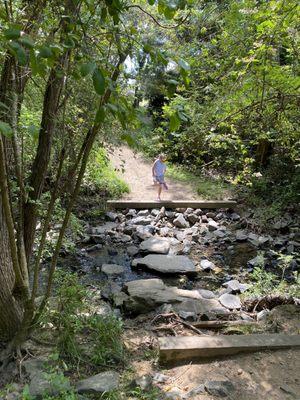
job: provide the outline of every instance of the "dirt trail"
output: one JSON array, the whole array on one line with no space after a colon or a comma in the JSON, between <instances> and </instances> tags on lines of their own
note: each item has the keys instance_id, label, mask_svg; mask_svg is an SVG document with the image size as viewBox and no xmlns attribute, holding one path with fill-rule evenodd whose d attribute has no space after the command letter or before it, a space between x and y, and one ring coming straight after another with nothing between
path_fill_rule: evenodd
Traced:
<instances>
[{"instance_id":1,"label":"dirt trail","mask_svg":"<svg viewBox=\"0 0 300 400\"><path fill-rule=\"evenodd\" d=\"M119 176L130 186L130 193L125 195L124 199L147 201L148 200L153 200L156 198L157 188L152 183L152 177L151 170L152 164L140 154L125 146L122 146L108 155L114 167L118 172ZM166 181L169 187L168 191L164 190L161 196L162 200L191 200L196 199L196 195L191 185L184 183L177 182L171 179L167 179Z\"/></svg>"}]
</instances>

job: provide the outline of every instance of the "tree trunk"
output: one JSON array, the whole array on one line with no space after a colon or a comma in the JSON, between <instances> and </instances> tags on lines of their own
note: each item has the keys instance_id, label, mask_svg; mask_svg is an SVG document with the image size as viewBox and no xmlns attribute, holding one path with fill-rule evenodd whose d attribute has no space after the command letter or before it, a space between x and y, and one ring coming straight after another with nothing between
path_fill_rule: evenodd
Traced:
<instances>
[{"instance_id":1,"label":"tree trunk","mask_svg":"<svg viewBox=\"0 0 300 400\"><path fill-rule=\"evenodd\" d=\"M8 236L6 223L4 218L1 197L0 200L0 271L0 339L7 340L11 339L20 325L23 313L22 308L17 300L14 296L13 292L15 284L15 275L13 269L11 256Z\"/></svg>"}]
</instances>

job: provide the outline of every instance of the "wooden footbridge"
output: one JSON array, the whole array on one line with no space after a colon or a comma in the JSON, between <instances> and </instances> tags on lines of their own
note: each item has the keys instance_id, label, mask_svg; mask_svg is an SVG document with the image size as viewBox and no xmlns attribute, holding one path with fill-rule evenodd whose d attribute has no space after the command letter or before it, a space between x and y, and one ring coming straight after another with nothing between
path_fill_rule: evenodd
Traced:
<instances>
[{"instance_id":1,"label":"wooden footbridge","mask_svg":"<svg viewBox=\"0 0 300 400\"><path fill-rule=\"evenodd\" d=\"M113 209L150 209L163 207L170 209L182 208L205 209L233 208L238 204L232 200L188 200L184 201L180 200L153 201L123 200L108 200L107 203L108 208Z\"/></svg>"}]
</instances>

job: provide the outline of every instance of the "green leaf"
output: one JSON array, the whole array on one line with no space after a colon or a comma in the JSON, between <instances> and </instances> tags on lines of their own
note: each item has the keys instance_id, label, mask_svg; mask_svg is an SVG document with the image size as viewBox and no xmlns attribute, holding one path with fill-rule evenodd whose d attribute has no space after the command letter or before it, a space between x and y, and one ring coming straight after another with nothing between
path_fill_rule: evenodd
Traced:
<instances>
[{"instance_id":1,"label":"green leaf","mask_svg":"<svg viewBox=\"0 0 300 400\"><path fill-rule=\"evenodd\" d=\"M152 6L153 5L154 5L156 0L148 0L148 4Z\"/></svg>"},{"instance_id":2,"label":"green leaf","mask_svg":"<svg viewBox=\"0 0 300 400\"><path fill-rule=\"evenodd\" d=\"M31 49L33 48L35 44L33 40L28 36L24 36L19 39L19 43L20 43L25 47Z\"/></svg>"},{"instance_id":3,"label":"green leaf","mask_svg":"<svg viewBox=\"0 0 300 400\"><path fill-rule=\"evenodd\" d=\"M7 29L3 32L6 39L11 40L15 40L20 38L21 34L21 29L12 27Z\"/></svg>"},{"instance_id":4,"label":"green leaf","mask_svg":"<svg viewBox=\"0 0 300 400\"><path fill-rule=\"evenodd\" d=\"M173 79L171 79L167 80L168 83L172 85L176 85L175 86L179 84L179 82L178 81Z\"/></svg>"},{"instance_id":5,"label":"green leaf","mask_svg":"<svg viewBox=\"0 0 300 400\"><path fill-rule=\"evenodd\" d=\"M100 68L98 67L94 70L93 75L93 82L96 93L100 95L103 95L105 91L105 79L103 74Z\"/></svg>"},{"instance_id":6,"label":"green leaf","mask_svg":"<svg viewBox=\"0 0 300 400\"><path fill-rule=\"evenodd\" d=\"M96 124L97 123L101 123L105 120L105 116L106 116L104 107L100 107L97 111L95 119Z\"/></svg>"},{"instance_id":7,"label":"green leaf","mask_svg":"<svg viewBox=\"0 0 300 400\"><path fill-rule=\"evenodd\" d=\"M1 121L0 122L0 132L6 137L11 138L13 135L13 131L11 127L8 123Z\"/></svg>"},{"instance_id":8,"label":"green leaf","mask_svg":"<svg viewBox=\"0 0 300 400\"><path fill-rule=\"evenodd\" d=\"M180 126L181 122L177 114L178 113L175 113L170 116L170 122L169 127L170 131L174 131L178 130L178 129Z\"/></svg>"},{"instance_id":9,"label":"green leaf","mask_svg":"<svg viewBox=\"0 0 300 400\"><path fill-rule=\"evenodd\" d=\"M107 107L113 114L117 112L118 112L118 107L116 105L109 103L108 102Z\"/></svg>"},{"instance_id":10,"label":"green leaf","mask_svg":"<svg viewBox=\"0 0 300 400\"><path fill-rule=\"evenodd\" d=\"M176 12L174 9L167 7L164 10L164 17L165 15L166 19L170 19L169 20L173 18Z\"/></svg>"},{"instance_id":11,"label":"green leaf","mask_svg":"<svg viewBox=\"0 0 300 400\"><path fill-rule=\"evenodd\" d=\"M74 48L75 47L75 43L73 39L71 37L67 37L63 44L64 47L68 49Z\"/></svg>"},{"instance_id":12,"label":"green leaf","mask_svg":"<svg viewBox=\"0 0 300 400\"><path fill-rule=\"evenodd\" d=\"M178 65L186 71L189 71L190 70L190 66L185 60L181 59L177 62Z\"/></svg>"},{"instance_id":13,"label":"green leaf","mask_svg":"<svg viewBox=\"0 0 300 400\"><path fill-rule=\"evenodd\" d=\"M96 66L94 62L87 62L89 63L85 63L80 66L80 72L83 77L84 77L94 72Z\"/></svg>"},{"instance_id":14,"label":"green leaf","mask_svg":"<svg viewBox=\"0 0 300 400\"><path fill-rule=\"evenodd\" d=\"M136 144L136 142L133 137L129 134L124 133L124 134L121 135L121 140L126 142L130 147L134 147Z\"/></svg>"},{"instance_id":15,"label":"green leaf","mask_svg":"<svg viewBox=\"0 0 300 400\"><path fill-rule=\"evenodd\" d=\"M51 58L53 56L53 52L50 47L46 46L41 46L39 49L39 56L42 58Z\"/></svg>"},{"instance_id":16,"label":"green leaf","mask_svg":"<svg viewBox=\"0 0 300 400\"><path fill-rule=\"evenodd\" d=\"M30 136L32 136L35 141L38 139L40 130L38 126L32 124L27 127L28 133L29 131Z\"/></svg>"},{"instance_id":17,"label":"green leaf","mask_svg":"<svg viewBox=\"0 0 300 400\"><path fill-rule=\"evenodd\" d=\"M11 52L14 54L18 61L20 65L26 65L27 61L27 58L26 53L23 47L18 43L14 41L9 44L9 45Z\"/></svg>"}]
</instances>

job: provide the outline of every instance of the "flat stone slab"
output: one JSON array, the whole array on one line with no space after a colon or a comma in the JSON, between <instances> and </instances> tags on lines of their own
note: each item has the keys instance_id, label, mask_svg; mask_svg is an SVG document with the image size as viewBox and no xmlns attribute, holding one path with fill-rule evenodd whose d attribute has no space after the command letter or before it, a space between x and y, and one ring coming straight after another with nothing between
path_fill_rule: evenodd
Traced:
<instances>
[{"instance_id":1,"label":"flat stone slab","mask_svg":"<svg viewBox=\"0 0 300 400\"><path fill-rule=\"evenodd\" d=\"M77 383L77 389L78 393L83 394L90 394L105 393L113 390L117 388L119 384L119 374L113 371L107 371L90 377L86 379L82 380Z\"/></svg>"},{"instance_id":2,"label":"flat stone slab","mask_svg":"<svg viewBox=\"0 0 300 400\"><path fill-rule=\"evenodd\" d=\"M152 237L142 242L139 247L141 251L151 253L166 254L169 252L170 246L170 242L169 240L165 238Z\"/></svg>"},{"instance_id":3,"label":"flat stone slab","mask_svg":"<svg viewBox=\"0 0 300 400\"><path fill-rule=\"evenodd\" d=\"M107 201L107 206L112 209L153 209L164 206L166 209L187 208L200 209L198 208L208 209L231 208L236 207L236 202L231 200L225 200L221 201L215 200L199 200L191 201L193 200L179 201L151 201L119 200L120 201L112 200Z\"/></svg>"},{"instance_id":4,"label":"flat stone slab","mask_svg":"<svg viewBox=\"0 0 300 400\"><path fill-rule=\"evenodd\" d=\"M198 314L205 314L222 315L229 312L215 299L203 299L198 290L186 290L171 286L166 286L161 279L154 278L152 279L145 279L128 282L124 285L127 290L128 297L125 301L125 307L128 311L137 312L144 312L156 309L159 306L163 304L172 304L174 311L179 312L183 311Z\"/></svg>"},{"instance_id":5,"label":"flat stone slab","mask_svg":"<svg viewBox=\"0 0 300 400\"><path fill-rule=\"evenodd\" d=\"M105 273L108 276L116 276L121 275L125 272L125 268L123 266L115 264L103 264L101 268L101 272Z\"/></svg>"},{"instance_id":6,"label":"flat stone slab","mask_svg":"<svg viewBox=\"0 0 300 400\"><path fill-rule=\"evenodd\" d=\"M186 256L168 255L164 255L154 254L152 255L147 255L146 257L133 260L132 265L134 267L141 266L161 273L170 274L194 274L197 272L195 264Z\"/></svg>"},{"instance_id":7,"label":"flat stone slab","mask_svg":"<svg viewBox=\"0 0 300 400\"><path fill-rule=\"evenodd\" d=\"M288 348L300 348L300 335L268 334L250 334L248 335L226 335L210 336L164 337L158 338L160 350L160 362L172 362L185 360L189 361L194 358L213 357L228 355L244 352L252 352L266 350L272 350Z\"/></svg>"}]
</instances>

